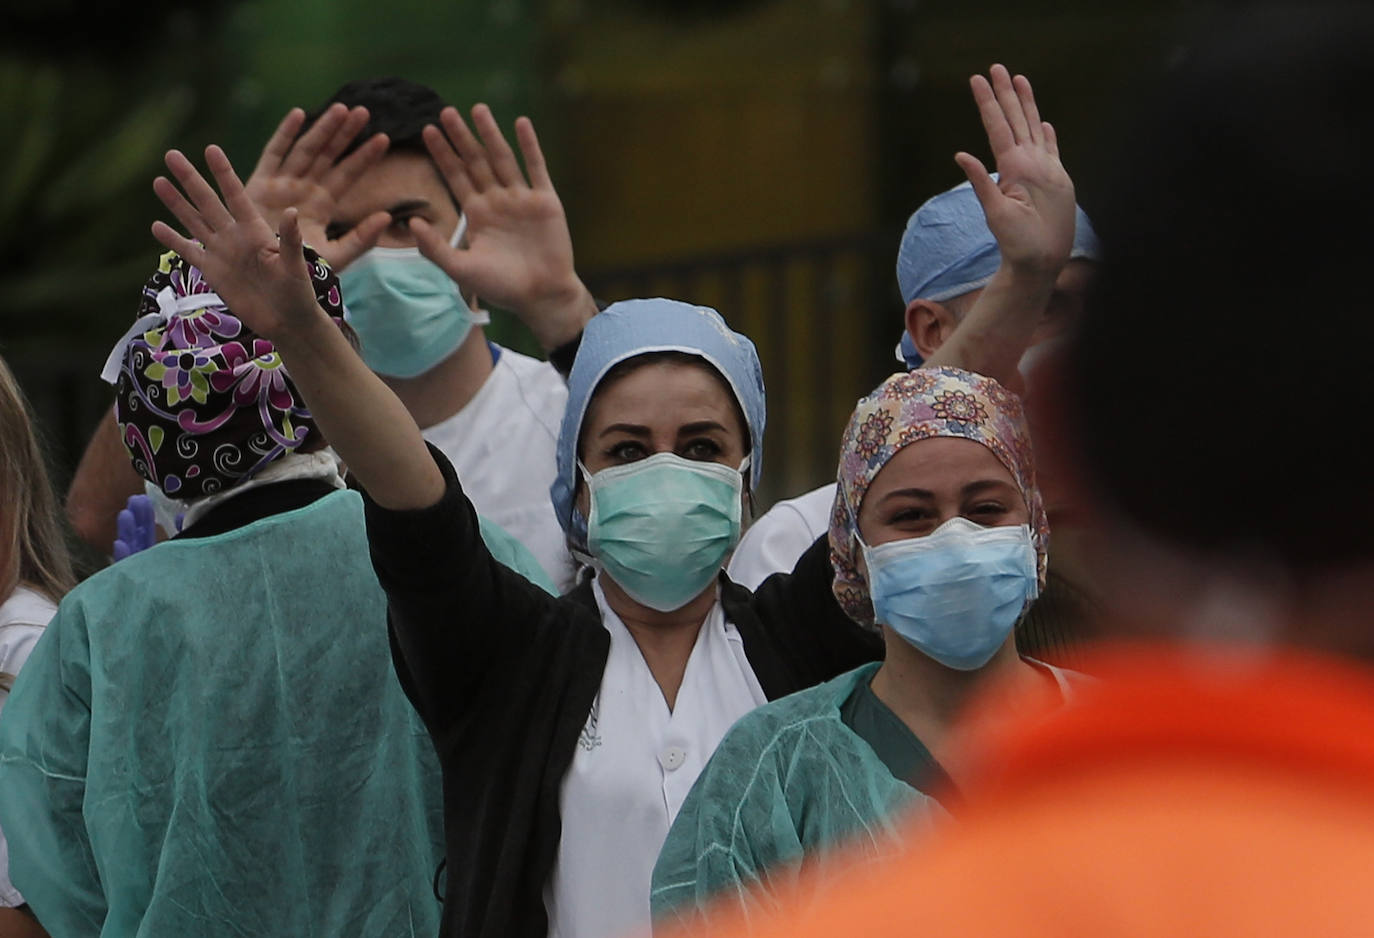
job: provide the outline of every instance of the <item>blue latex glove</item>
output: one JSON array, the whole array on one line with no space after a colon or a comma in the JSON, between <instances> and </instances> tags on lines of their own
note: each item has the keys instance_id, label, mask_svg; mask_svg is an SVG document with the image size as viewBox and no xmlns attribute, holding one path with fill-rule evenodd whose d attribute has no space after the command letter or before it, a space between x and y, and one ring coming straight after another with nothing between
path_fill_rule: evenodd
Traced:
<instances>
[{"instance_id":1,"label":"blue latex glove","mask_svg":"<svg viewBox=\"0 0 1374 938\"><path fill-rule=\"evenodd\" d=\"M117 561L157 544L157 531L152 503L148 496L140 494L129 497L126 507L117 514L117 536L113 546L113 560Z\"/></svg>"}]
</instances>

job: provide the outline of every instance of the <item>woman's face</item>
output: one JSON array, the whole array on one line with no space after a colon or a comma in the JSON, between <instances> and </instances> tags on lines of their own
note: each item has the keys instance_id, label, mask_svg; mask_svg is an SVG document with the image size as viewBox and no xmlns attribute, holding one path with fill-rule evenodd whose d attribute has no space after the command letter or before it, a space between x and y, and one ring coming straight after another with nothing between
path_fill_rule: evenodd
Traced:
<instances>
[{"instance_id":1,"label":"woman's face","mask_svg":"<svg viewBox=\"0 0 1374 938\"><path fill-rule=\"evenodd\" d=\"M962 517L984 526L1029 524L1029 511L1009 471L990 449L977 442L963 438L935 437L913 443L900 450L879 472L865 494L858 516L859 532L864 542L871 547L892 541L928 535L953 517Z\"/></svg>"},{"instance_id":2,"label":"woman's face","mask_svg":"<svg viewBox=\"0 0 1374 938\"><path fill-rule=\"evenodd\" d=\"M667 451L687 459L721 463L737 469L746 455L746 434L735 400L721 379L708 366L671 361L649 362L599 387L589 405L579 442L579 456L589 473L637 461ZM579 484L578 504L584 515L588 514L585 486Z\"/></svg>"}]
</instances>

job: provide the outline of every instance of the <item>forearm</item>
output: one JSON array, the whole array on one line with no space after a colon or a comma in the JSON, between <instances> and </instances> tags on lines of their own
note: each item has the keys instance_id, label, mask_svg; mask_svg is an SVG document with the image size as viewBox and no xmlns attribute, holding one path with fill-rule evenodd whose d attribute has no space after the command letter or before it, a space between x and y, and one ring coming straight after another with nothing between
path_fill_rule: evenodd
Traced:
<instances>
[{"instance_id":1,"label":"forearm","mask_svg":"<svg viewBox=\"0 0 1374 938\"><path fill-rule=\"evenodd\" d=\"M431 457L413 418L393 392L362 362L341 331L317 306L312 314L295 317L291 326L273 339L323 435L376 503L391 510L422 508L436 503L444 493L444 480Z\"/></svg>"},{"instance_id":2,"label":"forearm","mask_svg":"<svg viewBox=\"0 0 1374 938\"><path fill-rule=\"evenodd\" d=\"M129 497L144 492L143 480L134 469L120 438L118 426L112 408L99 423L82 456L66 497L66 512L71 525L81 540L108 556L112 551L118 512L124 508Z\"/></svg>"},{"instance_id":3,"label":"forearm","mask_svg":"<svg viewBox=\"0 0 1374 938\"><path fill-rule=\"evenodd\" d=\"M925 363L925 367L952 366L991 377L1008 388L1018 389L1021 385L1017 367L1048 305L1058 273L1056 269L1017 269L1004 265L999 268L953 333Z\"/></svg>"}]
</instances>

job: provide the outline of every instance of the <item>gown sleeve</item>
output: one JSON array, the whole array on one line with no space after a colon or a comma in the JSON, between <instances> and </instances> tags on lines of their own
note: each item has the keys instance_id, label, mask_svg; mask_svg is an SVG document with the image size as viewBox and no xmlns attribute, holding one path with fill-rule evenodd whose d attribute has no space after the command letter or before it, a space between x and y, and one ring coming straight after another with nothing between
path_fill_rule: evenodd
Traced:
<instances>
[{"instance_id":1,"label":"gown sleeve","mask_svg":"<svg viewBox=\"0 0 1374 938\"><path fill-rule=\"evenodd\" d=\"M53 618L16 681L0 721L0 822L8 841L11 878L47 931L54 935L92 935L100 933L107 907L83 815L91 721L91 668L85 618L79 605L68 603Z\"/></svg>"}]
</instances>

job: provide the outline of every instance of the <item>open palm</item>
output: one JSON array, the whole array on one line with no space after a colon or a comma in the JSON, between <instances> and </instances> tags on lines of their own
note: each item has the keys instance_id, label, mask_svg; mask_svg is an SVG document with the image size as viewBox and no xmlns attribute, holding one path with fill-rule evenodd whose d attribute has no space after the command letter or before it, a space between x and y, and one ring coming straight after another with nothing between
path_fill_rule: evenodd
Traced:
<instances>
[{"instance_id":1,"label":"open palm","mask_svg":"<svg viewBox=\"0 0 1374 938\"><path fill-rule=\"evenodd\" d=\"M200 269L206 280L244 323L269 340L293 324L321 314L302 251L301 235L294 208L282 213L279 238L252 202L222 149L213 145L205 149L206 162L224 200L180 151L172 150L166 154L166 165L180 187L160 175L154 182L154 192L190 234L188 238L160 220L151 227L155 239Z\"/></svg>"},{"instance_id":2,"label":"open palm","mask_svg":"<svg viewBox=\"0 0 1374 938\"><path fill-rule=\"evenodd\" d=\"M994 65L990 70L991 81L978 74L969 81L994 157L999 178L994 181L980 160L965 152L954 157L974 188L1004 261L1013 266L1057 269L1068 259L1073 243L1075 219L1075 196L1071 179L1061 163L1054 127L1040 118L1031 85L1023 75L1012 78L1004 66Z\"/></svg>"},{"instance_id":3,"label":"open palm","mask_svg":"<svg viewBox=\"0 0 1374 938\"><path fill-rule=\"evenodd\" d=\"M452 247L423 220L413 219L411 225L422 253L448 273L458 283L484 300L517 314L542 341L542 333L572 305L595 306L575 271L572 244L564 209L551 181L532 123L523 116L516 121L515 130L528 179L487 106L475 105L472 116L480 141L451 106L441 113L441 129L432 125L424 129L424 139L431 156L467 218L467 246Z\"/></svg>"}]
</instances>

